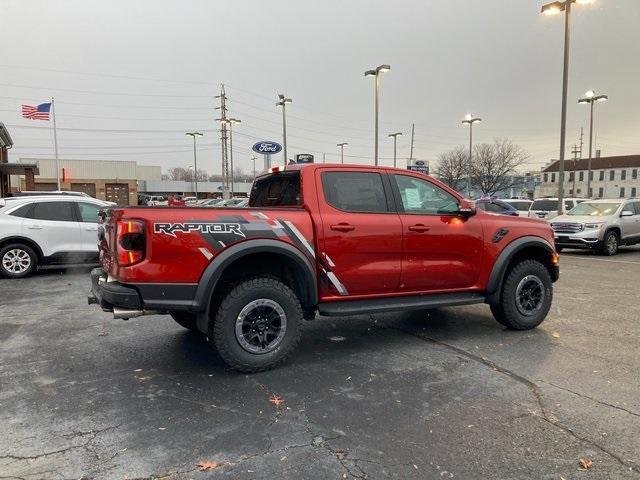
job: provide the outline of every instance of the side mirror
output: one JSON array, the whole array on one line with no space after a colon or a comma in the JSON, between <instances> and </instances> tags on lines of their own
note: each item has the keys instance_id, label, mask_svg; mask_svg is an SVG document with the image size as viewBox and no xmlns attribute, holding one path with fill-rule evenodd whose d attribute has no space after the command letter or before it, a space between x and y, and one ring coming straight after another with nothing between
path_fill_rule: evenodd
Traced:
<instances>
[{"instance_id":1,"label":"side mirror","mask_svg":"<svg viewBox=\"0 0 640 480\"><path fill-rule=\"evenodd\" d=\"M476 208L475 203L472 202L465 199L462 199L459 205L459 214L462 216L466 217L470 217L476 214L477 213L477 209Z\"/></svg>"},{"instance_id":2,"label":"side mirror","mask_svg":"<svg viewBox=\"0 0 640 480\"><path fill-rule=\"evenodd\" d=\"M623 210L620 215L620 217L629 217L634 215L634 212L627 210Z\"/></svg>"}]
</instances>

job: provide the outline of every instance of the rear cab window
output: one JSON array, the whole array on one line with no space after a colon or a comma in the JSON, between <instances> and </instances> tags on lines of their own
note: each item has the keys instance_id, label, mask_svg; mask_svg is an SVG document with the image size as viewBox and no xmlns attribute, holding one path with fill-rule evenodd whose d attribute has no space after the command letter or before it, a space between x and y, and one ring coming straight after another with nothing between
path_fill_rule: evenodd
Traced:
<instances>
[{"instance_id":1,"label":"rear cab window","mask_svg":"<svg viewBox=\"0 0 640 480\"><path fill-rule=\"evenodd\" d=\"M294 171L276 173L258 178L253 184L249 199L249 207L260 207L297 206L302 205L302 198L300 182L300 172L296 170Z\"/></svg>"},{"instance_id":2,"label":"rear cab window","mask_svg":"<svg viewBox=\"0 0 640 480\"><path fill-rule=\"evenodd\" d=\"M383 184L382 176L375 172L330 172L323 172L321 176L324 195L327 203L338 210L355 213L386 213L390 211Z\"/></svg>"}]
</instances>

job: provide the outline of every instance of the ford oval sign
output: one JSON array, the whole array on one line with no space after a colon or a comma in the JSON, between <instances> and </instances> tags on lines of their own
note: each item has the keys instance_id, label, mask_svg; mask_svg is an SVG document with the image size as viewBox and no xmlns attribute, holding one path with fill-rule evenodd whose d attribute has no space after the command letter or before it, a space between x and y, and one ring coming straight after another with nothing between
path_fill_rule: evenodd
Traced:
<instances>
[{"instance_id":1,"label":"ford oval sign","mask_svg":"<svg viewBox=\"0 0 640 480\"><path fill-rule=\"evenodd\" d=\"M417 160L413 163L418 166L423 166L425 165L425 161L419 160Z\"/></svg>"},{"instance_id":2,"label":"ford oval sign","mask_svg":"<svg viewBox=\"0 0 640 480\"><path fill-rule=\"evenodd\" d=\"M276 154L282 151L282 146L278 143L270 141L262 141L254 144L252 148L254 152L265 155L269 155Z\"/></svg>"}]
</instances>

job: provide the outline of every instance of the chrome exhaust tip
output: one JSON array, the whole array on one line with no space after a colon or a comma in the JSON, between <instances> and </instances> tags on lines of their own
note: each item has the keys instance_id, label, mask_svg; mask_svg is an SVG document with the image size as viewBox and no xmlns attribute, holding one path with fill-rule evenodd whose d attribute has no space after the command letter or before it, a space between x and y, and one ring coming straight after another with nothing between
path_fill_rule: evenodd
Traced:
<instances>
[{"instance_id":1,"label":"chrome exhaust tip","mask_svg":"<svg viewBox=\"0 0 640 480\"><path fill-rule=\"evenodd\" d=\"M163 312L155 310L141 310L125 309L113 306L113 315L114 319L119 319L126 320L137 317L141 316L162 314Z\"/></svg>"}]
</instances>

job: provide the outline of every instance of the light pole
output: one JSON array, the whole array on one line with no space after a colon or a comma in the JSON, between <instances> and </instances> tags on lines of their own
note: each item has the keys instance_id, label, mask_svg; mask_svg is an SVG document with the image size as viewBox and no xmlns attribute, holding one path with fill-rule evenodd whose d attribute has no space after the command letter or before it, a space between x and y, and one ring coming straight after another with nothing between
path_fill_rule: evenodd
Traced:
<instances>
[{"instance_id":1,"label":"light pole","mask_svg":"<svg viewBox=\"0 0 640 480\"><path fill-rule=\"evenodd\" d=\"M337 146L341 148L341 162L343 165L344 161L344 146L346 146L349 144L346 142L342 142L344 143L338 143Z\"/></svg>"},{"instance_id":2,"label":"light pole","mask_svg":"<svg viewBox=\"0 0 640 480\"><path fill-rule=\"evenodd\" d=\"M471 186L472 164L472 159L473 137L473 124L477 122L481 122L481 118L475 117L471 114L467 114L462 122L464 124L469 124L469 156L467 170L467 196L470 200L471 194Z\"/></svg>"},{"instance_id":3,"label":"light pole","mask_svg":"<svg viewBox=\"0 0 640 480\"><path fill-rule=\"evenodd\" d=\"M251 159L253 163L253 179L255 182L256 174L256 169L255 165L256 165L257 156L252 154L251 157Z\"/></svg>"},{"instance_id":4,"label":"light pole","mask_svg":"<svg viewBox=\"0 0 640 480\"><path fill-rule=\"evenodd\" d=\"M588 173L587 171L587 197L592 198L591 185L592 154L593 134L594 105L597 102L603 102L609 99L607 95L596 95L594 91L591 90L585 93L585 96L578 101L579 104L590 104L590 119L589 142Z\"/></svg>"},{"instance_id":5,"label":"light pole","mask_svg":"<svg viewBox=\"0 0 640 480\"><path fill-rule=\"evenodd\" d=\"M203 133L195 131L193 132L188 132L184 135L191 136L193 139L193 144L194 166L194 186L196 201L198 198L198 186L197 171L198 173L197 166L197 161L196 138L198 136L203 136Z\"/></svg>"},{"instance_id":6,"label":"light pole","mask_svg":"<svg viewBox=\"0 0 640 480\"><path fill-rule=\"evenodd\" d=\"M292 98L286 98L284 94L278 94L279 101L275 104L282 107L283 127L283 143L284 165L285 170L288 162L287 151L287 146L286 123L286 103L292 103Z\"/></svg>"},{"instance_id":7,"label":"light pole","mask_svg":"<svg viewBox=\"0 0 640 480\"><path fill-rule=\"evenodd\" d=\"M390 66L385 64L379 66L374 69L365 71L364 76L375 76L375 111L374 130L375 134L374 147L374 151L375 165L378 166L378 140L379 134L378 136L379 127L378 129L379 121L379 103L380 81L380 74L386 72L390 71Z\"/></svg>"},{"instance_id":8,"label":"light pole","mask_svg":"<svg viewBox=\"0 0 640 480\"><path fill-rule=\"evenodd\" d=\"M564 203L563 199L564 191L564 168L565 148L566 126L567 97L570 41L570 29L571 25L570 20L572 3L577 3L583 5L593 3L594 0L565 0L563 1L556 1L543 5L541 9L541 13L548 16L555 15L565 12L564 46L563 67L562 100L561 111L561 120L560 141L559 164L558 203L558 214L564 213Z\"/></svg>"},{"instance_id":9,"label":"light pole","mask_svg":"<svg viewBox=\"0 0 640 480\"><path fill-rule=\"evenodd\" d=\"M395 132L397 133L392 133L387 136L392 137L393 137L394 151L393 149L394 168L398 167L397 166L397 154L396 156L397 150L397 137L402 135L402 132Z\"/></svg>"}]
</instances>

